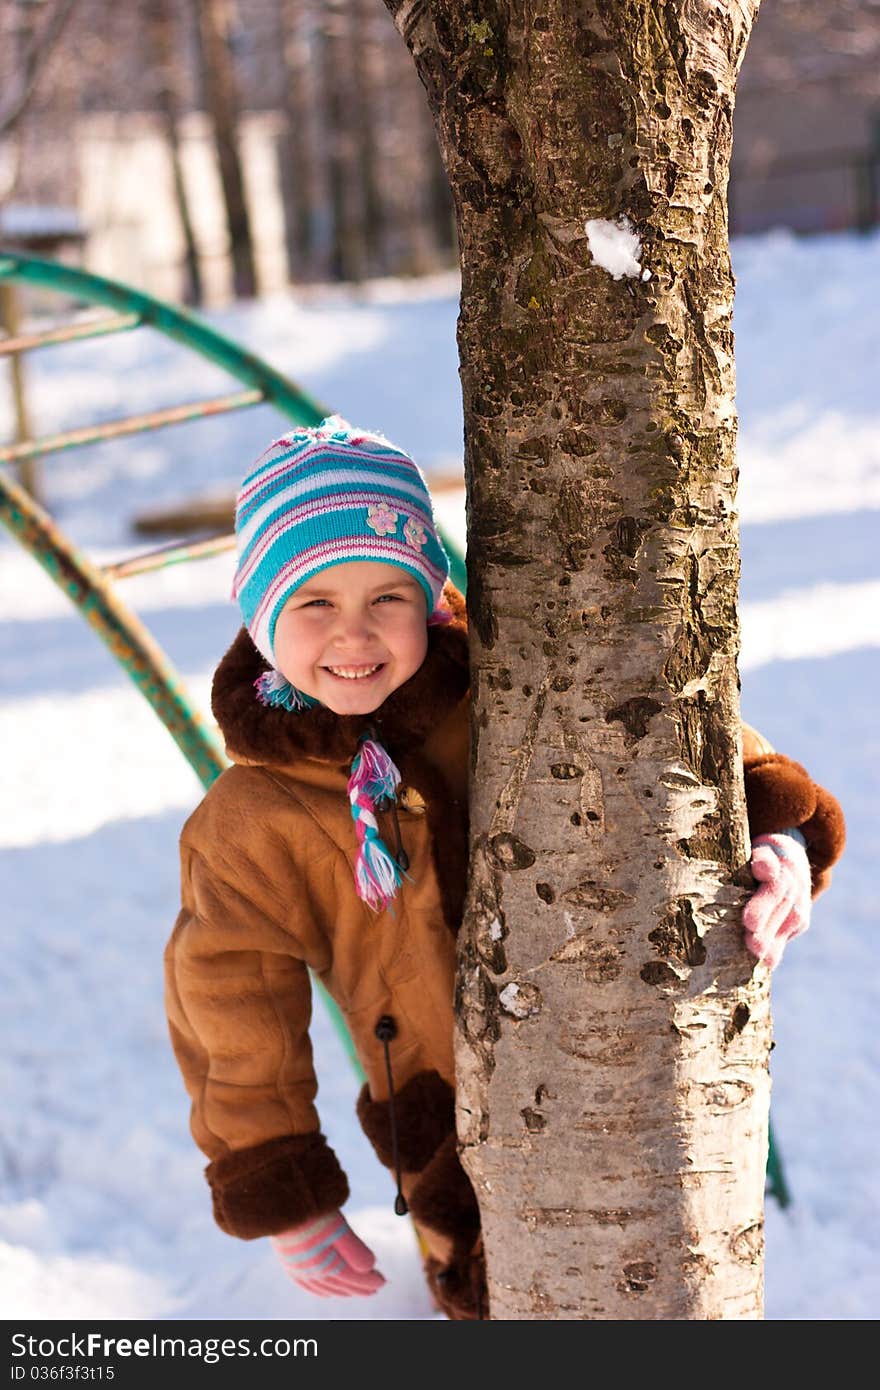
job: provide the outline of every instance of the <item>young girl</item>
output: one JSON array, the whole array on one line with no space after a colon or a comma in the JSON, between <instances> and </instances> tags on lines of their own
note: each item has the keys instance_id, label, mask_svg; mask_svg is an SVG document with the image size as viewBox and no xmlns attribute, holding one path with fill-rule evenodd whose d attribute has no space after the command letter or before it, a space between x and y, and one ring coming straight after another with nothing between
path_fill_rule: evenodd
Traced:
<instances>
[{"instance_id":1,"label":"young girl","mask_svg":"<svg viewBox=\"0 0 880 1390\"><path fill-rule=\"evenodd\" d=\"M336 416L275 441L243 483L235 510L239 557L234 587L245 625L215 673L212 704L232 761L188 820L181 835L182 907L166 951L167 1008L172 1042L192 1103L191 1132L205 1155L216 1220L224 1231L244 1239L269 1236L293 1280L315 1294L369 1295L384 1283L371 1252L349 1227L340 1211L350 1192L345 1176L320 1130L309 1034L311 968L341 1009L366 1077L356 1110L380 1160L395 1173L397 1213L411 1212L421 1239L428 1281L438 1306L455 1320L488 1316L476 1200L457 1156L454 1116L453 1001L456 947L467 869L469 647L464 599L451 584L424 477L410 458L379 435L358 431ZM840 807L803 770L744 728L746 787L757 889L742 914L749 950L772 967L787 941L808 926L811 899L824 887L844 841Z\"/></svg>"}]
</instances>

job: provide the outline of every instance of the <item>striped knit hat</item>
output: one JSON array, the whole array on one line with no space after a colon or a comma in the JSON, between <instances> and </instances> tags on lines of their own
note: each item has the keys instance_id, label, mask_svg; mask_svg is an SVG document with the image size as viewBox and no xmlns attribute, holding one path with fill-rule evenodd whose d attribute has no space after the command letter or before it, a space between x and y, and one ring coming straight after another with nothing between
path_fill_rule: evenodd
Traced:
<instances>
[{"instance_id":1,"label":"striped knit hat","mask_svg":"<svg viewBox=\"0 0 880 1390\"><path fill-rule=\"evenodd\" d=\"M430 496L424 477L413 460L379 434L357 430L337 414L313 428L300 428L273 442L241 484L236 504L235 527L239 559L232 591L255 646L274 668L274 633L278 615L293 592L320 570L351 560L376 560L401 566L423 585L429 616L435 612L448 572L448 560L436 530Z\"/></svg>"}]
</instances>

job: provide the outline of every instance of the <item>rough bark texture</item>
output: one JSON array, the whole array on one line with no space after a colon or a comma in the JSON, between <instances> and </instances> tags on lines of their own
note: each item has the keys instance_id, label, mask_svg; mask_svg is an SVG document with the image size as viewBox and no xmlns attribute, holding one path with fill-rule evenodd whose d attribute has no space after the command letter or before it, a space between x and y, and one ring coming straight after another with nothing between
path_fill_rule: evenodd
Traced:
<instances>
[{"instance_id":1,"label":"rough bark texture","mask_svg":"<svg viewBox=\"0 0 880 1390\"><path fill-rule=\"evenodd\" d=\"M386 0L427 89L456 204L462 272L459 336L469 503L469 605L474 676L470 888L461 948L457 1068L459 1137L482 1211L494 1319L753 1319L762 1316L762 1212L768 1112L769 984L744 951L738 917L747 849L738 724L734 375L726 201L734 85L758 1L554 0ZM584 221L631 219L651 278L614 278L590 257Z\"/></svg>"}]
</instances>

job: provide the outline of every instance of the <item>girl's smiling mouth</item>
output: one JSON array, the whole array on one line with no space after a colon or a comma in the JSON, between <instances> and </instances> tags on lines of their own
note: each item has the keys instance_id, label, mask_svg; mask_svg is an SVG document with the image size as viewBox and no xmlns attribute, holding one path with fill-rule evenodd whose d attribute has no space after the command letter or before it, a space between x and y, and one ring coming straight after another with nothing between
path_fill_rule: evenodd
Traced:
<instances>
[{"instance_id":1,"label":"girl's smiling mouth","mask_svg":"<svg viewBox=\"0 0 880 1390\"><path fill-rule=\"evenodd\" d=\"M384 668L385 662L369 666L328 666L321 668L338 679L367 681L379 674Z\"/></svg>"}]
</instances>

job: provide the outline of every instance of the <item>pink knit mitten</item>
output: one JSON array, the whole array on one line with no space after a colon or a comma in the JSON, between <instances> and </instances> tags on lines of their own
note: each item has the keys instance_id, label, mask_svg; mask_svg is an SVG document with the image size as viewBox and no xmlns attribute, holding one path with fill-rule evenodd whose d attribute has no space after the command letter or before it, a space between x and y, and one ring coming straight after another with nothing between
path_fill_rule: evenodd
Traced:
<instances>
[{"instance_id":1,"label":"pink knit mitten","mask_svg":"<svg viewBox=\"0 0 880 1390\"><path fill-rule=\"evenodd\" d=\"M742 916L747 948L760 962L773 968L780 962L787 941L807 930L810 922L811 902L811 873L803 837L796 831L758 835L752 842L751 872L760 885L744 905Z\"/></svg>"},{"instance_id":2,"label":"pink knit mitten","mask_svg":"<svg viewBox=\"0 0 880 1390\"><path fill-rule=\"evenodd\" d=\"M330 1213L271 1237L271 1242L289 1277L300 1287L319 1296L373 1295L386 1281L375 1268L375 1255L352 1230L338 1209Z\"/></svg>"}]
</instances>

